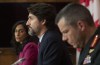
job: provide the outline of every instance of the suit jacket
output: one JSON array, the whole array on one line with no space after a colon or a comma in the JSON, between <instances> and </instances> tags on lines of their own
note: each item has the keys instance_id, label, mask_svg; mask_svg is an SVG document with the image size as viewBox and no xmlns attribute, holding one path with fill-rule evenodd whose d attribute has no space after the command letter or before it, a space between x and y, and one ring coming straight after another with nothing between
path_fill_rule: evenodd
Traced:
<instances>
[{"instance_id":1,"label":"suit jacket","mask_svg":"<svg viewBox=\"0 0 100 65\"><path fill-rule=\"evenodd\" d=\"M87 45L85 47L82 51L82 52L81 51L80 58L79 58L79 65L83 65L84 61L87 62L85 65L100 65L100 27L98 27L98 29L96 31L95 34L91 37L91 39L88 41ZM95 50L89 54L89 52L91 48L90 48L91 44L93 42L94 38L96 35L99 35L98 41L96 43L95 47L93 48ZM90 59L87 59L88 58L90 57ZM87 60L86 59L87 59Z\"/></svg>"},{"instance_id":2,"label":"suit jacket","mask_svg":"<svg viewBox=\"0 0 100 65\"><path fill-rule=\"evenodd\" d=\"M66 53L63 46L62 41L62 39L60 38L62 38L60 34L56 31L52 31L48 30L44 35L40 44L39 50L38 61L38 65L72 65L72 63L67 52L67 55Z\"/></svg>"},{"instance_id":3,"label":"suit jacket","mask_svg":"<svg viewBox=\"0 0 100 65\"><path fill-rule=\"evenodd\" d=\"M21 52L20 51L19 60L21 58L25 58L25 60L21 63L18 65L37 65L37 59L38 53L38 49L37 45L33 42L30 42L26 44Z\"/></svg>"}]
</instances>

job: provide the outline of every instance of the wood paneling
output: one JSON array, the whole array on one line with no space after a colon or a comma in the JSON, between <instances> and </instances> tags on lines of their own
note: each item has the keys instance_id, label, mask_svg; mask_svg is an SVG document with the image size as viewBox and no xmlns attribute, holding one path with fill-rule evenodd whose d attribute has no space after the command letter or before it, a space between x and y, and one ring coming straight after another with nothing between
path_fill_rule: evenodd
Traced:
<instances>
[{"instance_id":1,"label":"wood paneling","mask_svg":"<svg viewBox=\"0 0 100 65\"><path fill-rule=\"evenodd\" d=\"M76 2L76 3L80 0L0 0L0 2Z\"/></svg>"},{"instance_id":2,"label":"wood paneling","mask_svg":"<svg viewBox=\"0 0 100 65\"><path fill-rule=\"evenodd\" d=\"M14 62L16 61L16 57L17 57L13 49L14 48L0 48L0 65L10 65Z\"/></svg>"}]
</instances>

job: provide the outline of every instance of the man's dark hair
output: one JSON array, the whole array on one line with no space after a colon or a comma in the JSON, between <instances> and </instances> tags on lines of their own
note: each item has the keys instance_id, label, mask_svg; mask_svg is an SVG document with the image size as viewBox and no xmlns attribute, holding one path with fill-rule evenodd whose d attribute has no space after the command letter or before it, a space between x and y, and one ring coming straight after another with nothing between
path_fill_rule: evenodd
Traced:
<instances>
[{"instance_id":1,"label":"man's dark hair","mask_svg":"<svg viewBox=\"0 0 100 65\"><path fill-rule=\"evenodd\" d=\"M56 12L56 8L52 5L44 3L35 3L37 4L32 4L31 6L27 8L29 13L30 13L36 16L39 20L39 21L46 20L46 24L45 24L48 29L53 28L55 28L52 26L55 26L55 22Z\"/></svg>"},{"instance_id":2,"label":"man's dark hair","mask_svg":"<svg viewBox=\"0 0 100 65\"><path fill-rule=\"evenodd\" d=\"M85 7L79 4L73 3L69 3L71 4L66 5L58 14L56 18L56 23L58 23L60 19L64 17L66 21L68 21L69 24L73 26L76 26L77 21L81 20L79 21L84 21L84 22L88 24L86 25L93 26L94 26L94 22L92 17L88 9Z\"/></svg>"}]
</instances>

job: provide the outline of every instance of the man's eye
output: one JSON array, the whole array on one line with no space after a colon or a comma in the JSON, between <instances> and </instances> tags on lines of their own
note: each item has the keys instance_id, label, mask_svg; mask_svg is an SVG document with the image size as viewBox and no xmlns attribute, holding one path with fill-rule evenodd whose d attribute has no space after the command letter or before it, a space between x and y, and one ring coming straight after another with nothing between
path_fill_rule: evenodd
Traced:
<instances>
[{"instance_id":1,"label":"man's eye","mask_svg":"<svg viewBox=\"0 0 100 65\"><path fill-rule=\"evenodd\" d=\"M68 31L63 31L63 33L68 33Z\"/></svg>"},{"instance_id":2,"label":"man's eye","mask_svg":"<svg viewBox=\"0 0 100 65\"><path fill-rule=\"evenodd\" d=\"M30 17L27 19L32 19Z\"/></svg>"},{"instance_id":3,"label":"man's eye","mask_svg":"<svg viewBox=\"0 0 100 65\"><path fill-rule=\"evenodd\" d=\"M24 32L24 30L20 30L20 32Z\"/></svg>"}]
</instances>

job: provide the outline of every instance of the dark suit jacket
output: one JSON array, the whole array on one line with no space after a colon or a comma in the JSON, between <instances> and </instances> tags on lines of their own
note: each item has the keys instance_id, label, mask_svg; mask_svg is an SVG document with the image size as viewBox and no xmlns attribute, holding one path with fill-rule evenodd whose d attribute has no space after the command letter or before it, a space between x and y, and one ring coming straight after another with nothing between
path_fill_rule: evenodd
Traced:
<instances>
[{"instance_id":1,"label":"dark suit jacket","mask_svg":"<svg viewBox=\"0 0 100 65\"><path fill-rule=\"evenodd\" d=\"M39 50L38 61L38 65L72 65L71 61L68 54L66 54L64 49L63 46L61 38L62 38L60 34L56 31L47 31L44 35L41 43L40 44Z\"/></svg>"},{"instance_id":2,"label":"dark suit jacket","mask_svg":"<svg viewBox=\"0 0 100 65\"><path fill-rule=\"evenodd\" d=\"M79 61L79 65L83 65L83 62L87 55L89 54L90 48L91 43L92 43L95 36L96 35L98 34L99 36L99 38L97 42L96 43L96 47L95 45L94 50L90 55L91 59L89 60L92 62L85 64L88 65L100 65L100 26L96 31L95 33L88 42L88 43L82 51L80 55Z\"/></svg>"}]
</instances>

